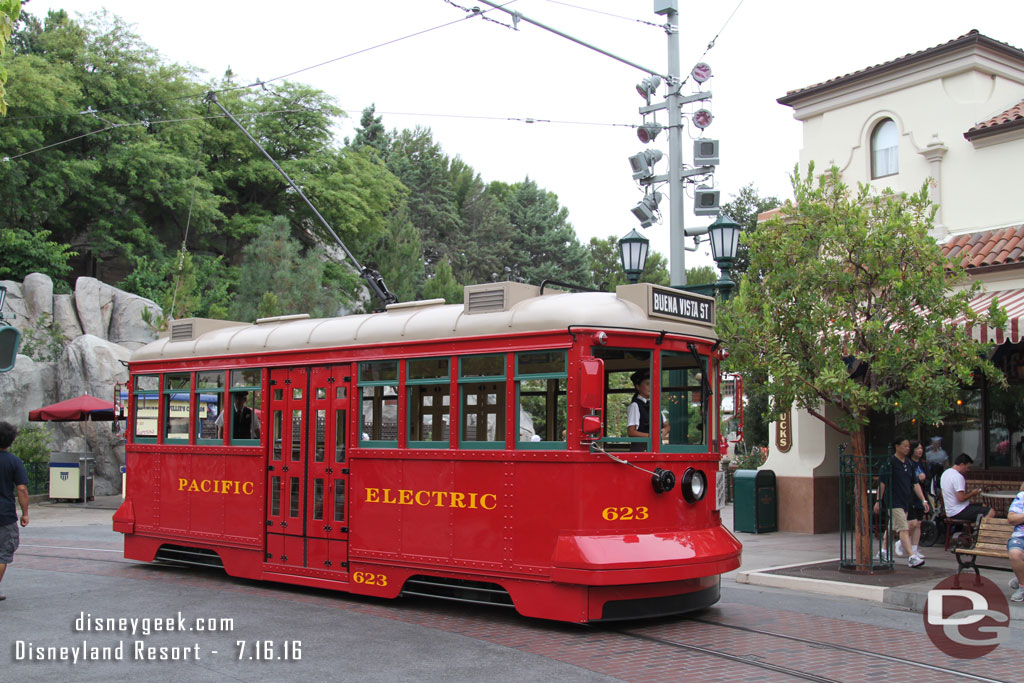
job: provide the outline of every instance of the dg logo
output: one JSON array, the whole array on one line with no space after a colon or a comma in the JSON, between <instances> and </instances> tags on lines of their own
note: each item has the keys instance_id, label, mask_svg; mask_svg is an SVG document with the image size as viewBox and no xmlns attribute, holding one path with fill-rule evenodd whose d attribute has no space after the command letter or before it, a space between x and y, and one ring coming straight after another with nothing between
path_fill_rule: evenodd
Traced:
<instances>
[{"instance_id":1,"label":"dg logo","mask_svg":"<svg viewBox=\"0 0 1024 683\"><path fill-rule=\"evenodd\" d=\"M992 652L997 646L1010 638L1008 601L1001 588L991 581L982 577L963 577L958 588L957 577L948 577L929 591L924 612L924 623L927 634L935 646L947 655L962 659L974 659Z\"/></svg>"}]
</instances>

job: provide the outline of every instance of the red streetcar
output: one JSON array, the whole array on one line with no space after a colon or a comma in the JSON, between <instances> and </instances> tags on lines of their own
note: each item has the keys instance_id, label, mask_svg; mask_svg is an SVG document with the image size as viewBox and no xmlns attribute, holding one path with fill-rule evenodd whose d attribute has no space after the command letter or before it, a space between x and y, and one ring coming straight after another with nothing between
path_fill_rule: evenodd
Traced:
<instances>
[{"instance_id":1,"label":"red streetcar","mask_svg":"<svg viewBox=\"0 0 1024 683\"><path fill-rule=\"evenodd\" d=\"M721 574L739 566L741 545L721 524L719 403L719 345L714 335L714 300L648 284L622 286L614 293L564 292L507 282L466 287L464 305L446 305L440 300L393 304L381 313L321 319L289 315L248 324L198 319L174 321L167 336L136 351L132 358L126 500L114 517L114 530L124 533L126 558L222 567L231 576L284 582L384 597L419 595L513 606L523 615L577 623L684 613L718 601ZM650 422L670 425L662 438L627 437L626 416L637 372L650 373Z\"/></svg>"}]
</instances>

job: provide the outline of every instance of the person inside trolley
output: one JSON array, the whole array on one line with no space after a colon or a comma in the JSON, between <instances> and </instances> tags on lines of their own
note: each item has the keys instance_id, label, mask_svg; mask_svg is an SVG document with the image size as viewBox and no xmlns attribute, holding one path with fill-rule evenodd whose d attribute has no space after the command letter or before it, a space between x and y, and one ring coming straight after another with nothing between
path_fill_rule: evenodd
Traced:
<instances>
[{"instance_id":1,"label":"person inside trolley","mask_svg":"<svg viewBox=\"0 0 1024 683\"><path fill-rule=\"evenodd\" d=\"M232 396L233 409L231 417L231 439L259 439L260 424L258 414L246 405L248 398L248 392L234 392ZM215 423L218 429L218 438L223 437L223 422L226 411L222 411L218 416Z\"/></svg>"},{"instance_id":2,"label":"person inside trolley","mask_svg":"<svg viewBox=\"0 0 1024 683\"><path fill-rule=\"evenodd\" d=\"M627 436L632 438L637 437L649 438L650 434L650 408L651 382L649 370L643 369L633 373L630 378L635 388L634 394L628 407L627 418ZM661 436L663 440L668 438L670 429L669 423L666 419L661 426ZM644 443L631 443L631 451L646 451Z\"/></svg>"}]
</instances>

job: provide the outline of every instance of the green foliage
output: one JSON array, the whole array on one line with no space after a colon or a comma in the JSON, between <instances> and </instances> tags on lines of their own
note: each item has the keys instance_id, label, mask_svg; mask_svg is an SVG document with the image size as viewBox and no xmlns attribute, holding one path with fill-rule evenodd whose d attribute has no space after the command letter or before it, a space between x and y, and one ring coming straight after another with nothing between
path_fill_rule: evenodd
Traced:
<instances>
[{"instance_id":1,"label":"green foliage","mask_svg":"<svg viewBox=\"0 0 1024 683\"><path fill-rule=\"evenodd\" d=\"M707 265L703 265L687 269L687 285L702 285L713 284L718 281L719 274L715 268Z\"/></svg>"},{"instance_id":2,"label":"green foliage","mask_svg":"<svg viewBox=\"0 0 1024 683\"><path fill-rule=\"evenodd\" d=\"M380 272L389 289L398 297L399 301L409 301L417 299L423 285L424 273L421 238L419 232L411 223L407 206L404 202L386 218L386 230L368 256L366 263ZM378 308L381 302L374 300L368 302L370 309Z\"/></svg>"},{"instance_id":3,"label":"green foliage","mask_svg":"<svg viewBox=\"0 0 1024 683\"><path fill-rule=\"evenodd\" d=\"M357 128L355 138L351 141L346 137L345 145L357 150L369 147L373 149L382 157L386 155L389 145L389 138L380 116L374 116L375 110L375 103L362 110L360 121L360 128Z\"/></svg>"},{"instance_id":4,"label":"green foliage","mask_svg":"<svg viewBox=\"0 0 1024 683\"><path fill-rule=\"evenodd\" d=\"M754 446L742 449L742 452L737 453L733 461L737 465L737 469L757 469L761 467L767 459L769 449L765 446Z\"/></svg>"},{"instance_id":5,"label":"green foliage","mask_svg":"<svg viewBox=\"0 0 1024 683\"><path fill-rule=\"evenodd\" d=\"M614 291L616 286L628 283L621 261L618 240L614 235L606 238L591 238L588 248L592 281L595 286L605 291ZM639 281L668 286L671 282L666 258L656 251L650 249L645 267Z\"/></svg>"},{"instance_id":6,"label":"green foliage","mask_svg":"<svg viewBox=\"0 0 1024 683\"><path fill-rule=\"evenodd\" d=\"M437 264L433 276L429 278L424 286L424 299L443 298L448 304L463 303L463 288L454 278L451 267L446 261Z\"/></svg>"},{"instance_id":7,"label":"green foliage","mask_svg":"<svg viewBox=\"0 0 1024 683\"><path fill-rule=\"evenodd\" d=\"M0 266L0 280L5 279L21 281L27 275L34 272L43 273L54 279L58 279L70 272L69 259L77 254L68 245L48 240L50 234L49 230L30 231L17 228L0 228L0 252L3 256Z\"/></svg>"},{"instance_id":8,"label":"green foliage","mask_svg":"<svg viewBox=\"0 0 1024 683\"><path fill-rule=\"evenodd\" d=\"M63 352L65 340L62 328L59 322L53 320L49 314L43 312L37 321L23 331L21 345L19 353L30 357L36 362L50 362L58 360Z\"/></svg>"},{"instance_id":9,"label":"green foliage","mask_svg":"<svg viewBox=\"0 0 1024 683\"><path fill-rule=\"evenodd\" d=\"M5 86L8 75L3 60L6 54L7 43L9 42L14 25L19 20L21 0L0 0L0 116L5 116L7 109Z\"/></svg>"},{"instance_id":10,"label":"green foliage","mask_svg":"<svg viewBox=\"0 0 1024 683\"><path fill-rule=\"evenodd\" d=\"M291 226L285 217L277 217L260 228L255 239L243 249L243 263L239 272L238 290L231 308L231 318L242 321L252 321L260 317L300 313L308 313L314 317L336 314L341 293L335 283L324 280L324 262L318 253L311 251L303 254L302 245L291 236Z\"/></svg>"},{"instance_id":11,"label":"green foliage","mask_svg":"<svg viewBox=\"0 0 1024 683\"><path fill-rule=\"evenodd\" d=\"M583 286L592 286L592 278L587 250L579 241L568 221L568 211L560 205L555 194L542 189L533 181L528 178L513 186L506 205L513 232L512 245L516 260L510 264L515 275L530 283L539 284L546 278Z\"/></svg>"},{"instance_id":12,"label":"green foliage","mask_svg":"<svg viewBox=\"0 0 1024 683\"><path fill-rule=\"evenodd\" d=\"M752 182L742 188L730 201L722 205L722 212L730 217L742 226L744 233L754 233L758 228L757 215L780 206L779 198L773 196L761 197ZM749 266L748 248L746 243L741 242L734 265L731 271L734 279L742 278Z\"/></svg>"},{"instance_id":13,"label":"green foliage","mask_svg":"<svg viewBox=\"0 0 1024 683\"><path fill-rule=\"evenodd\" d=\"M975 342L948 321L961 319L969 324L1000 326L1006 317L999 309L982 316L973 312L968 304L978 284L953 291L966 280L962 268L942 255L940 247L929 234L935 210L928 198L926 184L918 194L872 193L867 185L854 192L842 182L837 167L815 179L812 165L806 178L793 173L794 202L787 202L781 215L741 238L750 247L751 269L763 273L763 279L744 278L738 294L719 308L719 332L731 351L730 369L771 379L770 383L749 385L746 389L768 395L767 415L775 415L795 404L844 432L860 432L871 411L905 413L930 423L941 419L960 386L971 383L974 373L981 371L994 383L1006 381L985 356L986 346ZM834 419L821 412L822 403L835 415Z\"/></svg>"},{"instance_id":14,"label":"green foliage","mask_svg":"<svg viewBox=\"0 0 1024 683\"><path fill-rule=\"evenodd\" d=\"M21 459L24 464L37 463L47 463L49 459L51 446L51 439L49 431L42 427L29 426L20 429L17 436L11 446L10 451Z\"/></svg>"}]
</instances>

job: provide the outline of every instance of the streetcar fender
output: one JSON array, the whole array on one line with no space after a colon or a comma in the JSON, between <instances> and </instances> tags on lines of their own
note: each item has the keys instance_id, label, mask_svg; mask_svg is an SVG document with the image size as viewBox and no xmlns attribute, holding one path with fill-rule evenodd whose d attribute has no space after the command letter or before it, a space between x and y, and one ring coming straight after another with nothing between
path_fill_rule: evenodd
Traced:
<instances>
[{"instance_id":1,"label":"streetcar fender","mask_svg":"<svg viewBox=\"0 0 1024 683\"><path fill-rule=\"evenodd\" d=\"M720 525L702 529L639 534L577 535L559 535L553 552L552 563L554 568L592 570L664 568L713 563L738 563L742 547L736 538Z\"/></svg>"},{"instance_id":2,"label":"streetcar fender","mask_svg":"<svg viewBox=\"0 0 1024 683\"><path fill-rule=\"evenodd\" d=\"M124 500L113 516L113 531L128 534L134 533L135 516L133 506L131 500Z\"/></svg>"}]
</instances>

